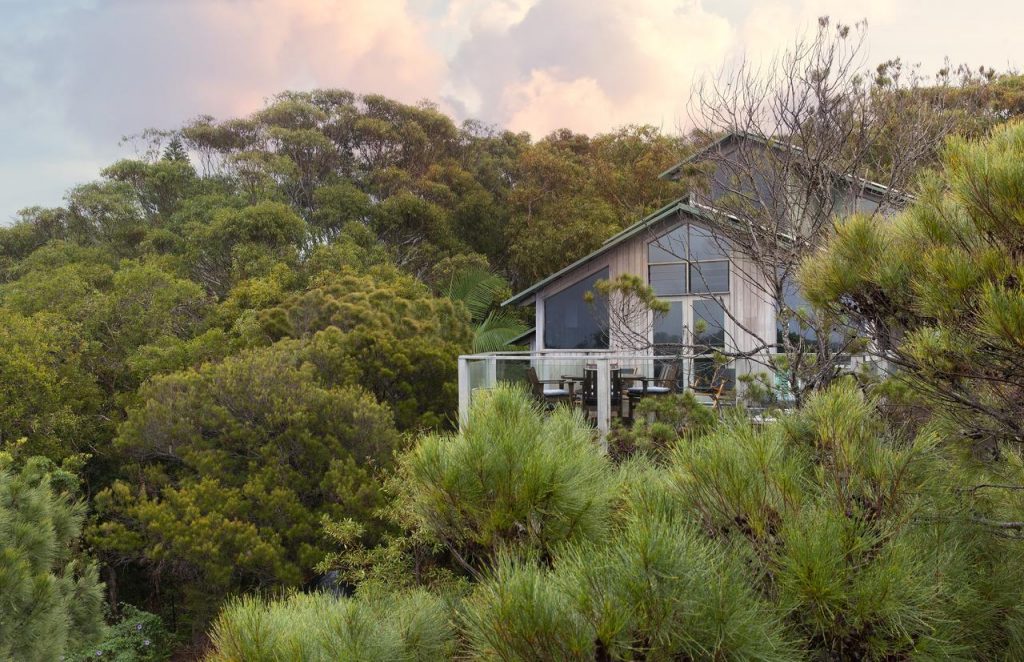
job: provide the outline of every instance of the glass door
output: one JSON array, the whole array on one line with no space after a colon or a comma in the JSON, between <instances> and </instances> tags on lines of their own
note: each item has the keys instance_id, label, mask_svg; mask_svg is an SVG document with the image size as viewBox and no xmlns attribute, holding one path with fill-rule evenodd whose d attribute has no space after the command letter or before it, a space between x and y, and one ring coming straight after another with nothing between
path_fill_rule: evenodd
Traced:
<instances>
[{"instance_id":1,"label":"glass door","mask_svg":"<svg viewBox=\"0 0 1024 662\"><path fill-rule=\"evenodd\" d=\"M699 391L716 391L724 381L726 388L732 388L733 372L721 363L721 354L727 347L726 315L722 302L714 297L688 297L668 301L670 307L668 313L654 317L653 340L656 355L681 355L679 388L692 388ZM663 370L663 365L656 368Z\"/></svg>"}]
</instances>

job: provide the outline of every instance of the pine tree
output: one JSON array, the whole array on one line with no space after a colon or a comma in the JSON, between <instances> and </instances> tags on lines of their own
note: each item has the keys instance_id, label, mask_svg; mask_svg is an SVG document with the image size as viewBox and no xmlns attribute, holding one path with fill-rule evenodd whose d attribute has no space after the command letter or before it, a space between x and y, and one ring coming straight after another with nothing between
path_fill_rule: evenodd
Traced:
<instances>
[{"instance_id":1,"label":"pine tree","mask_svg":"<svg viewBox=\"0 0 1024 662\"><path fill-rule=\"evenodd\" d=\"M166 147L163 153L163 160L167 161L188 163L189 159L188 154L180 135L174 135Z\"/></svg>"},{"instance_id":2,"label":"pine tree","mask_svg":"<svg viewBox=\"0 0 1024 662\"><path fill-rule=\"evenodd\" d=\"M84 513L84 505L70 500L69 492L76 480L67 472L56 468L44 458L31 458L19 471L13 467L10 455L0 454L0 659L44 662L61 659L67 649L80 650L98 639L102 628L102 589L96 566L79 555L76 549Z\"/></svg>"}]
</instances>

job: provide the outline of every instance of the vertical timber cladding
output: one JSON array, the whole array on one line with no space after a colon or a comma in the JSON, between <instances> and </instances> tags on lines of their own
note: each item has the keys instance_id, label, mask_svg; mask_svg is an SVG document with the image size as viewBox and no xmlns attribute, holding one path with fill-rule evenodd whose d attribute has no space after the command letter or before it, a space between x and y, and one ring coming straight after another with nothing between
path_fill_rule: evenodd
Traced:
<instances>
[{"instance_id":1,"label":"vertical timber cladding","mask_svg":"<svg viewBox=\"0 0 1024 662\"><path fill-rule=\"evenodd\" d=\"M683 212L677 213L639 233L550 283L537 293L537 305L540 312L537 317L537 330L538 342L542 342L545 323L550 317L546 299L585 278L606 268L610 279L626 274L640 275L646 281L648 277L648 243L684 222L709 228L707 220L694 218ZM730 285L728 294L719 296L736 321L726 319L727 333L737 351L746 352L756 349L762 340L770 343L775 336L776 317L774 307L761 286L752 281L757 278L755 265L742 256L734 254L730 257ZM612 346L612 350L625 348Z\"/></svg>"}]
</instances>

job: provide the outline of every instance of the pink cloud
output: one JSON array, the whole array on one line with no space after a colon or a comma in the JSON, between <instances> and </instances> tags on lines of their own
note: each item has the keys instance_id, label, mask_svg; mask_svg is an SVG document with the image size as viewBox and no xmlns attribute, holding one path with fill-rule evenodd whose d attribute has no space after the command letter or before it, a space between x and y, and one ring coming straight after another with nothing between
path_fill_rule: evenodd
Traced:
<instances>
[{"instance_id":1,"label":"pink cloud","mask_svg":"<svg viewBox=\"0 0 1024 662\"><path fill-rule=\"evenodd\" d=\"M265 98L288 88L340 87L359 92L379 92L408 102L438 97L445 71L444 59L426 43L426 28L408 9L406 0L181 0L174 2L107 2L78 14L65 46L67 97L75 101L69 112L70 121L92 133L108 136L152 126L171 127L201 112L222 116L245 114L259 108Z\"/></svg>"}]
</instances>

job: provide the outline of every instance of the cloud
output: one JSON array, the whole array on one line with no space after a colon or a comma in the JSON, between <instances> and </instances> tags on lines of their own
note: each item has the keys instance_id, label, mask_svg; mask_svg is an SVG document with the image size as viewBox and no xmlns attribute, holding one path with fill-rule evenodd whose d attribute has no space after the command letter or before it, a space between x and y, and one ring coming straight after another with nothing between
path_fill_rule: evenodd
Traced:
<instances>
[{"instance_id":1,"label":"cloud","mask_svg":"<svg viewBox=\"0 0 1024 662\"><path fill-rule=\"evenodd\" d=\"M615 0L540 0L526 10L520 20L500 25L481 21L471 32L450 62L454 94L485 119L517 129L544 132L563 126L585 131L606 130L625 123L648 122L672 130L679 123L693 75L721 61L734 42L735 31L726 18L706 11L699 1L673 2L642 0L626 3Z\"/></svg>"},{"instance_id":2,"label":"cloud","mask_svg":"<svg viewBox=\"0 0 1024 662\"><path fill-rule=\"evenodd\" d=\"M149 126L172 127L201 112L227 117L257 110L265 98L284 89L335 86L362 92L378 92L410 102L437 95L445 68L444 59L426 44L426 29L403 0L181 0L170 2L108 0L72 14L58 50L52 56L68 105L68 122L88 133L105 139Z\"/></svg>"}]
</instances>

